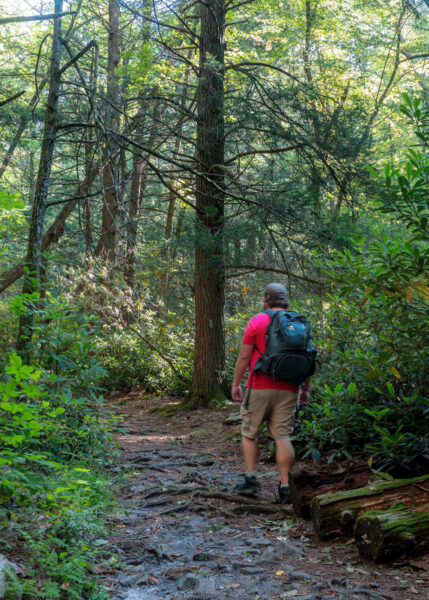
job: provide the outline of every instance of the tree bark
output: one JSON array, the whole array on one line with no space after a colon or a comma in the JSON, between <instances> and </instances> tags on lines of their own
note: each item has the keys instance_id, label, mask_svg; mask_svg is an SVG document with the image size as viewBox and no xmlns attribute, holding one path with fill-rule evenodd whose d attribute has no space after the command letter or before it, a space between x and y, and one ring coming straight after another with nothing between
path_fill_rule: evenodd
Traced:
<instances>
[{"instance_id":1,"label":"tree bark","mask_svg":"<svg viewBox=\"0 0 429 600\"><path fill-rule=\"evenodd\" d=\"M356 521L355 532L356 544L360 554L364 559L380 562L403 556L407 556L421 554L429 550L429 503L413 508L393 507L386 511L372 511L364 514Z\"/></svg>"},{"instance_id":2,"label":"tree bark","mask_svg":"<svg viewBox=\"0 0 429 600\"><path fill-rule=\"evenodd\" d=\"M196 179L196 234L194 283L195 287L195 342L193 378L189 395L189 404L194 407L207 406L216 398L222 397L225 372L224 308L225 302L224 290L225 278L223 247L224 209L224 54L225 7L223 0L210 0L200 5L201 15L199 82L197 93L197 170L199 174Z\"/></svg>"},{"instance_id":3,"label":"tree bark","mask_svg":"<svg viewBox=\"0 0 429 600\"><path fill-rule=\"evenodd\" d=\"M382 510L391 508L396 502L400 502L409 507L429 503L429 474L421 477L410 479L371 482L367 487L348 491L323 494L315 497L311 504L311 514L315 530L321 539L335 536L352 534L356 519L363 514L371 510Z\"/></svg>"},{"instance_id":4,"label":"tree bark","mask_svg":"<svg viewBox=\"0 0 429 600\"><path fill-rule=\"evenodd\" d=\"M337 491L355 489L365 486L373 474L366 461L352 465L348 464L343 464L316 466L306 466L299 469L294 469L289 475L289 487L294 511L297 515L306 519L310 519L310 504L314 497L321 494Z\"/></svg>"},{"instance_id":5,"label":"tree bark","mask_svg":"<svg viewBox=\"0 0 429 600\"><path fill-rule=\"evenodd\" d=\"M119 65L120 55L120 15L119 0L109 0L109 25L108 48L107 86L106 101L105 124L107 131L105 142L103 177L103 202L101 244L100 251L102 259L114 266L117 256L117 236L120 195L119 183L120 157L119 147L114 132L119 130L119 114L117 109L119 102L119 86L117 69Z\"/></svg>"},{"instance_id":6,"label":"tree bark","mask_svg":"<svg viewBox=\"0 0 429 600\"><path fill-rule=\"evenodd\" d=\"M25 278L22 291L23 295L29 295L38 290L39 284L42 247L42 237L50 179L54 148L58 125L57 117L60 86L61 32L61 18L56 18L54 22L49 80L49 91L45 115L45 120L39 166L28 239L26 262L28 274ZM26 340L31 338L34 316L32 309L28 306L26 311L21 315L18 334L17 349L22 353L24 358L28 358L26 348ZM63 0L55 0L55 15L61 15Z\"/></svg>"}]
</instances>

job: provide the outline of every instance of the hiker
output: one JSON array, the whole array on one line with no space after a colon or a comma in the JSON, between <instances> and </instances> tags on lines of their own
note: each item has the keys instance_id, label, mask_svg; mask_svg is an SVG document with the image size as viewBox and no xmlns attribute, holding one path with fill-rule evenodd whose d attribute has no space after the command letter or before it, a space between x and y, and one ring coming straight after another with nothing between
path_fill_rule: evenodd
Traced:
<instances>
[{"instance_id":1,"label":"hiker","mask_svg":"<svg viewBox=\"0 0 429 600\"><path fill-rule=\"evenodd\" d=\"M278 283L272 283L266 286L263 296L263 305L266 312L262 312L251 319L244 333L242 347L237 359L232 387L232 399L237 402L241 402L242 432L242 448L246 470L243 482L235 486L234 493L251 496L255 495L259 487L255 472L258 453L258 433L263 422L267 420L268 436L275 440L276 452L276 460L280 474L280 480L278 488L278 501L283 504L291 503L288 482L288 475L294 461L294 450L289 438L293 428L299 388L298 382L275 379L271 375L258 369L258 362L265 351L267 339L267 327L277 311L283 311L288 308L287 293L285 287ZM309 377L306 377L299 394L299 402L301 406L308 401ZM249 366L249 375L244 393L239 384Z\"/></svg>"}]
</instances>

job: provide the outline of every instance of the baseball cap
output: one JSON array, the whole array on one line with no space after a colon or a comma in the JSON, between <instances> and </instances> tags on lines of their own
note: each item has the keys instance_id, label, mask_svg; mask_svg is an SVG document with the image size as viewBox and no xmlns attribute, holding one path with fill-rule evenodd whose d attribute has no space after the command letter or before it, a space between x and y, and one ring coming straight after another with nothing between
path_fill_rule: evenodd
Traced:
<instances>
[{"instance_id":1,"label":"baseball cap","mask_svg":"<svg viewBox=\"0 0 429 600\"><path fill-rule=\"evenodd\" d=\"M286 302L287 298L287 293L286 289L282 284L276 283L270 283L265 287L264 292L264 296L270 296L271 301L275 301Z\"/></svg>"}]
</instances>

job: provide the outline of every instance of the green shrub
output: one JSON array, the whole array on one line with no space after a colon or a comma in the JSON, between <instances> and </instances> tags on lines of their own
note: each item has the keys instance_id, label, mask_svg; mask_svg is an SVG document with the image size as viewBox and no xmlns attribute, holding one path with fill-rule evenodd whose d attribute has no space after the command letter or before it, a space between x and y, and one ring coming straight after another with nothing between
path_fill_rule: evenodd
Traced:
<instances>
[{"instance_id":1,"label":"green shrub","mask_svg":"<svg viewBox=\"0 0 429 600\"><path fill-rule=\"evenodd\" d=\"M378 209L393 215L397 222L390 236L369 236L353 242L349 249L337 253L328 261L319 263L331 284L332 294L318 303L319 321L319 368L313 382L313 402L303 410L297 430L297 439L304 455L318 451L333 455L367 451L379 468L404 474L427 470L429 463L429 437L425 425L429 411L426 374L428 370L427 342L429 331L427 316L428 290L426 277L428 262L426 247L428 239L427 226L429 210L429 108L405 95L406 104L401 108L415 128L421 148L410 148L407 162L403 169L386 167L377 202Z\"/></svg>"}]
</instances>

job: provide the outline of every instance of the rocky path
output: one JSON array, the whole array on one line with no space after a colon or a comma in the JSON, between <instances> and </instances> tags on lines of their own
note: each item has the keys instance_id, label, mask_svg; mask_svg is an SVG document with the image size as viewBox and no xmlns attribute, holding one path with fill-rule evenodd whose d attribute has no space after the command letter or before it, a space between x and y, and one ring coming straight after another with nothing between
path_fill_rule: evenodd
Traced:
<instances>
[{"instance_id":1,"label":"rocky path","mask_svg":"<svg viewBox=\"0 0 429 600\"><path fill-rule=\"evenodd\" d=\"M113 573L104 575L112 600L204 600L219 599L244 600L294 599L298 600L339 599L409 600L428 597L429 582L428 563L423 559L385 566L362 563L350 539L328 544L317 541L310 523L295 518L286 508L275 504L276 472L273 463L261 464L259 471L262 490L257 500L236 497L230 492L242 469L237 427L224 425L224 418L237 407L164 417L148 412L161 401L136 392L124 398L111 400L125 416L121 426L126 432L115 436L122 451L121 464L116 467L119 513L112 517L112 546L121 561Z\"/></svg>"}]
</instances>

